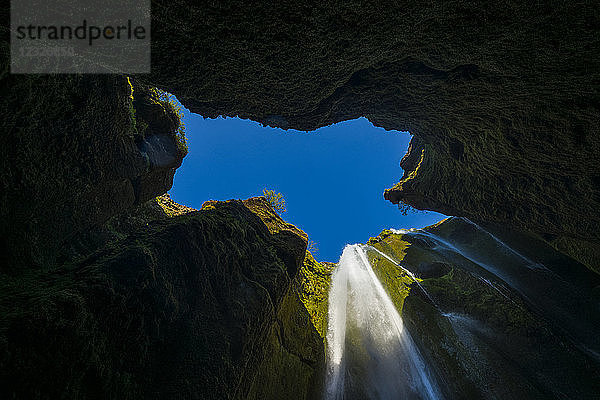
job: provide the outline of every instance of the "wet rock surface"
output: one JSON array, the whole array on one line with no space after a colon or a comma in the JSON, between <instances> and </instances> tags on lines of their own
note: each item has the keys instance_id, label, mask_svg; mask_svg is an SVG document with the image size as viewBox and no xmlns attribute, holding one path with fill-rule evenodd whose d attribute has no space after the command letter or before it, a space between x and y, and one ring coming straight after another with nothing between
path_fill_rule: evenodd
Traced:
<instances>
[{"instance_id":1,"label":"wet rock surface","mask_svg":"<svg viewBox=\"0 0 600 400\"><path fill-rule=\"evenodd\" d=\"M387 230L368 243L388 255L397 265L376 252L370 253L373 267L402 315L405 324L442 386L447 397L460 399L523 398L531 399L568 398L594 399L597 395L600 370L598 333L600 329L599 313L600 299L596 294L600 286L598 276L583 265L552 249L546 242L534 236L491 225L483 227L461 218L451 218L431 227L394 234ZM433 275L423 274L424 267L439 266ZM419 278L416 284L399 265L415 274Z\"/></svg>"}]
</instances>

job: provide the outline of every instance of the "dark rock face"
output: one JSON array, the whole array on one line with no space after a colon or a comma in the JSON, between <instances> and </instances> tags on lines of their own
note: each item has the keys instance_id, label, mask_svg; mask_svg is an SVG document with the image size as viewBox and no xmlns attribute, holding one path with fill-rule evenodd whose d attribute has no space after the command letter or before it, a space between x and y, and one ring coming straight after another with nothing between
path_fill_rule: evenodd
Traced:
<instances>
[{"instance_id":1,"label":"dark rock face","mask_svg":"<svg viewBox=\"0 0 600 400\"><path fill-rule=\"evenodd\" d=\"M357 1L334 4L323 2L257 2L250 6L240 1L192 5L187 1L153 1L153 74L142 78L175 94L191 111L210 117L225 115L254 119L269 125L307 130L339 121L364 116L385 129L407 130L415 135L411 154L402 165L406 169L403 181L385 193L391 202L405 202L419 208L511 225L556 239L600 242L600 172L597 154L600 150L600 14L594 2L525 2L482 5L473 1L380 3Z\"/></svg>"},{"instance_id":2,"label":"dark rock face","mask_svg":"<svg viewBox=\"0 0 600 400\"><path fill-rule=\"evenodd\" d=\"M427 279L440 277L445 275L451 270L451 266L449 264L437 261L433 262L425 262L421 263L415 268L415 272L419 278L423 279Z\"/></svg>"},{"instance_id":3,"label":"dark rock face","mask_svg":"<svg viewBox=\"0 0 600 400\"><path fill-rule=\"evenodd\" d=\"M599 277L583 265L554 250L540 238L494 225L481 226L461 218L451 218L430 227L397 235L387 230L368 242L422 279L418 285L408 278L404 270L374 251L370 253L370 260L376 273L402 315L404 324L419 347L429 369L436 377L446 397L452 399L558 399L562 398L595 399L600 388L600 351Z\"/></svg>"},{"instance_id":4,"label":"dark rock face","mask_svg":"<svg viewBox=\"0 0 600 400\"><path fill-rule=\"evenodd\" d=\"M127 78L119 76L4 76L0 82L3 98L1 109L0 168L0 248L3 257L0 270L11 273L20 268L52 265L61 245L76 234L102 223L132 206L140 204L167 191L171 186L175 169L180 165L185 152L178 143L179 118L173 111L149 100L148 89L140 85L133 89Z\"/></svg>"},{"instance_id":5,"label":"dark rock face","mask_svg":"<svg viewBox=\"0 0 600 400\"><path fill-rule=\"evenodd\" d=\"M49 273L31 271L15 276L1 275L0 306L0 398L147 398L232 399L245 397L263 356L267 338L283 299L289 288L293 271L299 270L304 260L307 239L289 228L272 233L263 222L239 200L222 203L213 202L200 211L183 210L185 215L146 219L143 228L131 231L124 239L111 242L82 261L66 265ZM147 216L156 215L156 211L146 210Z\"/></svg>"}]
</instances>

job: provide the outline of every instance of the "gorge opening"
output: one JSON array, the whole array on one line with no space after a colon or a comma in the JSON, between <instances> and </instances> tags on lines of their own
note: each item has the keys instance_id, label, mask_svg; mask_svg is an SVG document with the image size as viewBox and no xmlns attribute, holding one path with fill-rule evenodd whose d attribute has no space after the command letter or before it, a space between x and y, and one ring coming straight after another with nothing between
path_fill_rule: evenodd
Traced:
<instances>
[{"instance_id":1,"label":"gorge opening","mask_svg":"<svg viewBox=\"0 0 600 400\"><path fill-rule=\"evenodd\" d=\"M336 261L347 243L363 241L365 234L375 235L389 227L423 227L439 221L446 216L433 212L413 212L403 216L394 205L384 199L383 191L401 178L403 172L398 163L407 150L411 135L407 132L389 131L376 127L365 118L346 121L307 132L266 127L254 121L232 118L205 119L184 109L184 121L186 128L189 153L176 173L170 195L178 203L199 209L204 201L251 197L261 195L264 188L282 192L287 204L285 219L307 232L319 251L314 256L320 260ZM361 218L352 218L359 213Z\"/></svg>"}]
</instances>

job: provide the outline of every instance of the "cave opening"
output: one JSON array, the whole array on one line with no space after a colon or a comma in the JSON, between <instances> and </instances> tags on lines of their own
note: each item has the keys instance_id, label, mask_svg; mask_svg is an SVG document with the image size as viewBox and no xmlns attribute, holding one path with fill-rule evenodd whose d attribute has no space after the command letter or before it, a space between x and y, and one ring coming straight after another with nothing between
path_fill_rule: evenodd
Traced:
<instances>
[{"instance_id":1,"label":"cave opening","mask_svg":"<svg viewBox=\"0 0 600 400\"><path fill-rule=\"evenodd\" d=\"M389 131L376 127L365 118L346 121L307 132L268 127L254 121L235 118L206 119L182 107L189 152L175 175L173 186L169 193L175 202L199 209L206 200L242 199L262 194L263 189L270 189L282 194L286 202L285 219L308 233L319 260L336 261L347 243L361 242L387 228L423 227L437 222L446 216L435 212L415 211L403 216L396 206L384 199L383 191L400 180L403 172L398 163L407 150L411 136L408 132Z\"/></svg>"}]
</instances>

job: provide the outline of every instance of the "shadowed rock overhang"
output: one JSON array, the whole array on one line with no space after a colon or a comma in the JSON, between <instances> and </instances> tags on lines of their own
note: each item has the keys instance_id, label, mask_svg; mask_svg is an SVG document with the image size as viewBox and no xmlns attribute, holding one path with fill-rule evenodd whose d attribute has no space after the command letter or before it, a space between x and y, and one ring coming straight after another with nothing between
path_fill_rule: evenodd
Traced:
<instances>
[{"instance_id":1,"label":"shadowed rock overhang","mask_svg":"<svg viewBox=\"0 0 600 400\"><path fill-rule=\"evenodd\" d=\"M590 255L596 251L586 241L598 242L600 238L600 169L597 156L600 146L600 11L594 2L519 2L482 5L475 1L378 3L355 1L342 4L261 2L250 6L234 1L195 5L186 2L154 1L153 73L144 79L177 95L181 102L193 112L209 117L224 115L254 119L267 125L306 130L361 116L386 129L409 130L414 136L411 151L401 163L406 172L399 184L386 191L385 197L394 203L403 202L419 208L504 224L538 233L561 247L585 247Z\"/></svg>"},{"instance_id":2,"label":"shadowed rock overhang","mask_svg":"<svg viewBox=\"0 0 600 400\"><path fill-rule=\"evenodd\" d=\"M493 4L484 6L475 1L428 2L346 2L339 4L312 1L300 3L227 1L194 3L180 0L157 0L152 3L152 74L136 76L134 81L171 92L191 111L210 118L222 115L250 118L268 125L306 130L361 116L386 129L409 130L414 136L410 151L401 164L406 171L399 184L386 191L385 198L417 207L532 231L594 268L600 255L600 170L597 156L600 144L600 11L594 1ZM29 247L18 243L43 243L45 237L63 238L135 204L135 179L142 177L139 151L127 135L130 128L123 79L83 76L84 81L51 77L26 77L3 74L1 89L10 95L4 103L3 180L2 216L8 223L0 244L8 249ZM170 173L139 188L147 198L162 193L171 186ZM66 174L82 183L82 188L42 195ZM110 205L98 213L79 199L86 189L95 203ZM33 263L51 259L52 249L37 250ZM52 117L52 122L27 117L42 110ZM65 166L48 175L44 160ZM70 220L57 233L50 222ZM64 209L52 218L44 215L45 209ZM23 225L28 229L14 240L9 237ZM106 182L106 188L89 188L96 182ZM37 214L30 218L22 204ZM60 156L67 147L69 158Z\"/></svg>"}]
</instances>

